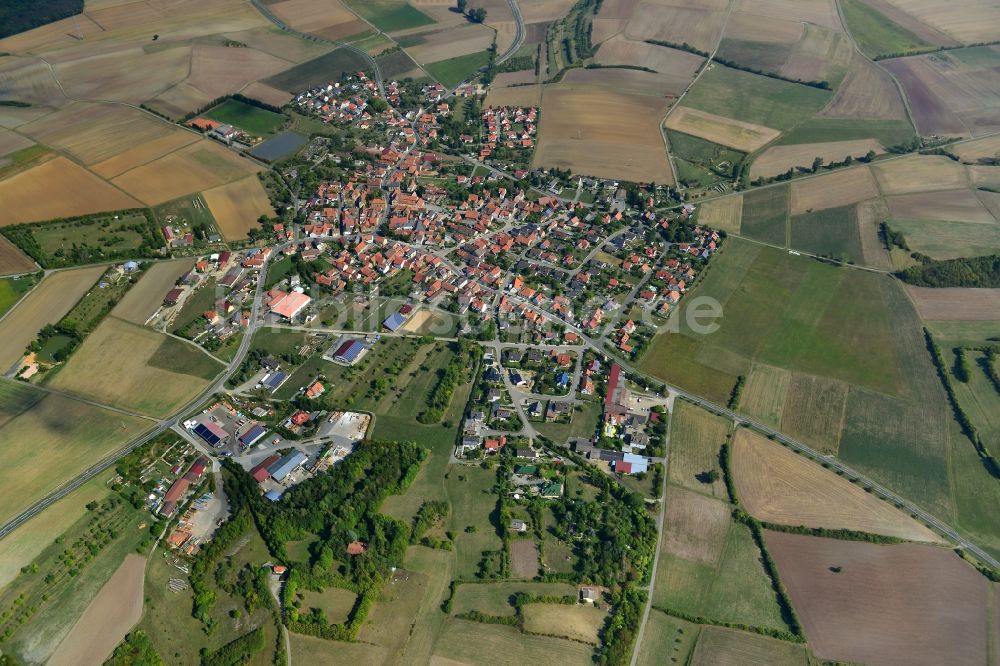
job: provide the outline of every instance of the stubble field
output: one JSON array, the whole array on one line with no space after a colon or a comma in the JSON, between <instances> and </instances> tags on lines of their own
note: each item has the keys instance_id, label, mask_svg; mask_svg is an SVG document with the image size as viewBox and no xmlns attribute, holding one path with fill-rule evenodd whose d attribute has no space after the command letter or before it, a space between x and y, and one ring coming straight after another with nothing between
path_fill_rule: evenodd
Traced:
<instances>
[{"instance_id":1,"label":"stubble field","mask_svg":"<svg viewBox=\"0 0 1000 666\"><path fill-rule=\"evenodd\" d=\"M781 131L760 125L734 120L703 111L680 106L671 113L664 125L670 129L685 133L746 152L756 151L779 136Z\"/></svg>"},{"instance_id":2,"label":"stubble field","mask_svg":"<svg viewBox=\"0 0 1000 666\"><path fill-rule=\"evenodd\" d=\"M175 261L159 262L148 269L136 285L131 288L112 310L111 314L124 320L141 326L160 306L164 297L182 275L193 267L193 260L180 259Z\"/></svg>"},{"instance_id":3,"label":"stubble field","mask_svg":"<svg viewBox=\"0 0 1000 666\"><path fill-rule=\"evenodd\" d=\"M791 183L791 215L797 215L817 210L842 206L878 197L880 192L867 166L835 171L817 178L813 178Z\"/></svg>"},{"instance_id":4,"label":"stubble field","mask_svg":"<svg viewBox=\"0 0 1000 666\"><path fill-rule=\"evenodd\" d=\"M639 182L672 183L671 173L658 127L663 111L663 102L652 97L633 95L616 95L609 92L558 86L546 90L543 95L543 112L539 128L539 140L533 161L534 167L553 166L571 169L575 172L598 177L617 178Z\"/></svg>"},{"instance_id":5,"label":"stubble field","mask_svg":"<svg viewBox=\"0 0 1000 666\"><path fill-rule=\"evenodd\" d=\"M746 429L739 429L733 441L733 473L737 493L751 514L764 521L785 525L855 530L917 541L936 542L941 540L926 527L854 484L777 443Z\"/></svg>"},{"instance_id":6,"label":"stubble field","mask_svg":"<svg viewBox=\"0 0 1000 666\"><path fill-rule=\"evenodd\" d=\"M239 181L208 190L203 193L204 198L224 237L229 240L246 238L250 229L259 227L258 219L262 214L272 218L275 214L267 194L256 176L250 176Z\"/></svg>"},{"instance_id":7,"label":"stubble field","mask_svg":"<svg viewBox=\"0 0 1000 666\"><path fill-rule=\"evenodd\" d=\"M819 157L827 164L844 160L848 156L856 158L864 156L871 150L880 155L886 151L875 139L861 139L863 140L776 146L769 147L754 161L750 171L750 178L765 177L773 177L783 173L790 169L811 167L815 158Z\"/></svg>"}]
</instances>

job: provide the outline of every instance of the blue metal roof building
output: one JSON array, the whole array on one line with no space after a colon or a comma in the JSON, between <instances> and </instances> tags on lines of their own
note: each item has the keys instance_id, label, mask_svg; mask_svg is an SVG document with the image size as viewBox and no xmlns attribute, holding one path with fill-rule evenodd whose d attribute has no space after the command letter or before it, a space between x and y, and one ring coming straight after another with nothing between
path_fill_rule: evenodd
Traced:
<instances>
[{"instance_id":1,"label":"blue metal roof building","mask_svg":"<svg viewBox=\"0 0 1000 666\"><path fill-rule=\"evenodd\" d=\"M274 480L280 482L290 473L305 462L307 459L307 455L300 451L296 451L287 455L268 468L268 472Z\"/></svg>"},{"instance_id":2,"label":"blue metal roof building","mask_svg":"<svg viewBox=\"0 0 1000 666\"><path fill-rule=\"evenodd\" d=\"M243 446L248 447L253 445L267 433L267 429L263 426L258 424L254 426L246 432L240 437L240 441Z\"/></svg>"},{"instance_id":3,"label":"blue metal roof building","mask_svg":"<svg viewBox=\"0 0 1000 666\"><path fill-rule=\"evenodd\" d=\"M223 440L228 437L228 433L218 425L209 422L199 424L195 427L194 432L211 446L216 447Z\"/></svg>"},{"instance_id":4,"label":"blue metal roof building","mask_svg":"<svg viewBox=\"0 0 1000 666\"><path fill-rule=\"evenodd\" d=\"M276 490L271 490L267 491L263 496L272 502L277 502L281 497L281 493Z\"/></svg>"},{"instance_id":5,"label":"blue metal roof building","mask_svg":"<svg viewBox=\"0 0 1000 666\"><path fill-rule=\"evenodd\" d=\"M365 349L365 347L363 343L357 340L353 340L344 344L337 351L334 359L344 363L353 363Z\"/></svg>"},{"instance_id":6,"label":"blue metal roof building","mask_svg":"<svg viewBox=\"0 0 1000 666\"><path fill-rule=\"evenodd\" d=\"M405 321L404 316L397 312L387 317L383 322L383 326L393 332L402 326Z\"/></svg>"}]
</instances>

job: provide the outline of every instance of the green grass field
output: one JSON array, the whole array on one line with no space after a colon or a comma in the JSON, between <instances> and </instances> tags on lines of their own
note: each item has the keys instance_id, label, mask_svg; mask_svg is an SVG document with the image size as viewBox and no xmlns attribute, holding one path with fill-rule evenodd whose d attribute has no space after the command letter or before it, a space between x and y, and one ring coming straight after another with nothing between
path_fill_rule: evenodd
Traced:
<instances>
[{"instance_id":1,"label":"green grass field","mask_svg":"<svg viewBox=\"0 0 1000 666\"><path fill-rule=\"evenodd\" d=\"M253 135L260 136L270 135L283 125L286 116L256 107L234 99L229 99L218 106L206 112L204 116L239 128Z\"/></svg>"},{"instance_id":2,"label":"green grass field","mask_svg":"<svg viewBox=\"0 0 1000 666\"><path fill-rule=\"evenodd\" d=\"M370 65L369 61L360 54L345 48L339 48L311 60L306 61L266 79L263 82L276 88L295 94L299 93L315 85L337 82L345 74L367 69ZM362 45L359 41L358 48L367 49L367 45Z\"/></svg>"},{"instance_id":3,"label":"green grass field","mask_svg":"<svg viewBox=\"0 0 1000 666\"><path fill-rule=\"evenodd\" d=\"M744 195L741 228L741 234L753 239L781 247L786 247L786 233L789 211L790 188L786 185L754 190Z\"/></svg>"},{"instance_id":4,"label":"green grass field","mask_svg":"<svg viewBox=\"0 0 1000 666\"><path fill-rule=\"evenodd\" d=\"M822 256L827 256L854 263L864 263L861 239L857 224L856 209L854 204L797 215L791 218L790 227L791 240L790 248Z\"/></svg>"},{"instance_id":5,"label":"green grass field","mask_svg":"<svg viewBox=\"0 0 1000 666\"><path fill-rule=\"evenodd\" d=\"M675 664L687 664L701 630L700 626L668 615L654 608L650 613L638 655L637 666L661 666L666 663Z\"/></svg>"},{"instance_id":6,"label":"green grass field","mask_svg":"<svg viewBox=\"0 0 1000 666\"><path fill-rule=\"evenodd\" d=\"M458 619L448 619L435 649L436 655L464 663L488 663L498 666L522 666L528 662L536 666L584 666L593 663L592 647L572 640L524 634L512 627L482 624Z\"/></svg>"},{"instance_id":7,"label":"green grass field","mask_svg":"<svg viewBox=\"0 0 1000 666\"><path fill-rule=\"evenodd\" d=\"M735 62L741 65L768 72L778 72L793 50L793 45L788 44L754 41L729 38L722 39L717 55L721 59Z\"/></svg>"},{"instance_id":8,"label":"green grass field","mask_svg":"<svg viewBox=\"0 0 1000 666\"><path fill-rule=\"evenodd\" d=\"M395 32L435 23L434 19L402 0L346 0L346 4L363 18L371 23L384 32Z\"/></svg>"},{"instance_id":9,"label":"green grass field","mask_svg":"<svg viewBox=\"0 0 1000 666\"><path fill-rule=\"evenodd\" d=\"M997 342L1000 337L1000 323L996 321L925 321L924 325L928 328L942 347L951 346L978 346L988 342Z\"/></svg>"},{"instance_id":10,"label":"green grass field","mask_svg":"<svg viewBox=\"0 0 1000 666\"><path fill-rule=\"evenodd\" d=\"M777 139L774 145L786 145L840 141L869 138L874 138L886 146L893 146L909 142L916 136L911 125L906 120L887 120L824 118L817 117L808 120L792 129Z\"/></svg>"},{"instance_id":11,"label":"green grass field","mask_svg":"<svg viewBox=\"0 0 1000 666\"><path fill-rule=\"evenodd\" d=\"M513 595L519 592L542 596L577 596L577 586L565 583L514 582L480 583L462 584L457 588L453 602L453 614L459 614L475 610L487 614L507 616L515 615L515 607L509 602Z\"/></svg>"},{"instance_id":12,"label":"green grass field","mask_svg":"<svg viewBox=\"0 0 1000 666\"><path fill-rule=\"evenodd\" d=\"M456 533L456 579L461 580L474 580L484 551L501 549L501 542L491 516L496 507L497 498L492 492L495 481L495 470L464 466L449 468L445 482L447 493L452 506L452 511L447 527Z\"/></svg>"},{"instance_id":13,"label":"green grass field","mask_svg":"<svg viewBox=\"0 0 1000 666\"><path fill-rule=\"evenodd\" d=\"M573 410L571 423L539 423L535 426L538 432L559 444L563 444L570 438L578 437L589 438L593 435L600 420L602 411L600 403L596 401L589 401L580 406L580 410Z\"/></svg>"},{"instance_id":14,"label":"green grass field","mask_svg":"<svg viewBox=\"0 0 1000 666\"><path fill-rule=\"evenodd\" d=\"M812 662L805 646L755 634L719 627L702 627L693 656L690 662L693 666L706 666L710 664L737 664L779 666L806 666Z\"/></svg>"},{"instance_id":15,"label":"green grass field","mask_svg":"<svg viewBox=\"0 0 1000 666\"><path fill-rule=\"evenodd\" d=\"M485 52L474 53L424 65L425 70L438 81L447 87L452 87L471 77L478 70L489 63L489 55Z\"/></svg>"},{"instance_id":16,"label":"green grass field","mask_svg":"<svg viewBox=\"0 0 1000 666\"><path fill-rule=\"evenodd\" d=\"M160 224L164 225L168 224L191 228L201 226L205 227L209 234L218 233L216 221L201 194L194 194L170 201L157 206L153 210L155 216Z\"/></svg>"},{"instance_id":17,"label":"green grass field","mask_svg":"<svg viewBox=\"0 0 1000 666\"><path fill-rule=\"evenodd\" d=\"M22 296L30 290L35 283L33 279L23 277L18 279L12 278L4 278L0 279L0 317L4 314L19 301Z\"/></svg>"},{"instance_id":18,"label":"green grass field","mask_svg":"<svg viewBox=\"0 0 1000 666\"><path fill-rule=\"evenodd\" d=\"M928 220L904 220L894 219L888 223L893 230L902 233L911 249L936 259L943 260L1000 253L1000 225L963 222Z\"/></svg>"},{"instance_id":19,"label":"green grass field","mask_svg":"<svg viewBox=\"0 0 1000 666\"><path fill-rule=\"evenodd\" d=\"M844 0L841 5L851 35L865 54L871 58L884 55L895 54L899 55L931 50L935 47L924 41L883 14L861 0Z\"/></svg>"},{"instance_id":20,"label":"green grass field","mask_svg":"<svg viewBox=\"0 0 1000 666\"><path fill-rule=\"evenodd\" d=\"M825 106L832 96L832 92L749 73L714 64L697 82L685 98L683 105L716 114L781 130L790 129L813 115Z\"/></svg>"},{"instance_id":21,"label":"green grass field","mask_svg":"<svg viewBox=\"0 0 1000 666\"><path fill-rule=\"evenodd\" d=\"M302 607L305 612L312 608L318 608L323 611L329 623L334 624L339 624L346 621L355 603L357 596L354 592L336 587L329 587L320 592L305 590L301 591L302 599Z\"/></svg>"}]
</instances>

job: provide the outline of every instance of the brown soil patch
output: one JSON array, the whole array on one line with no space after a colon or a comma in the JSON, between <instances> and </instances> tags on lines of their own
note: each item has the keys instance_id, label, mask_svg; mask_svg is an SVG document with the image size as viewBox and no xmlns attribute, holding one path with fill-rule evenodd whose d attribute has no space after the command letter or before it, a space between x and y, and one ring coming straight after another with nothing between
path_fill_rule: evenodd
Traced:
<instances>
[{"instance_id":1,"label":"brown soil patch","mask_svg":"<svg viewBox=\"0 0 1000 666\"><path fill-rule=\"evenodd\" d=\"M987 638L986 579L949 550L933 546L906 544L888 546L768 532L765 539L799 617L812 651L821 659L900 666L985 663ZM841 566L839 574L828 569Z\"/></svg>"},{"instance_id":2,"label":"brown soil patch","mask_svg":"<svg viewBox=\"0 0 1000 666\"><path fill-rule=\"evenodd\" d=\"M208 190L203 193L204 198L224 237L230 240L244 238L248 235L249 230L258 226L258 220L261 215L273 217L275 213L265 190L256 176L250 176L239 181Z\"/></svg>"},{"instance_id":3,"label":"brown soil patch","mask_svg":"<svg viewBox=\"0 0 1000 666\"><path fill-rule=\"evenodd\" d=\"M796 21L739 12L734 12L726 26L726 38L760 42L766 42L780 44L794 44L802 38L805 30L804 24Z\"/></svg>"},{"instance_id":4,"label":"brown soil patch","mask_svg":"<svg viewBox=\"0 0 1000 666\"><path fill-rule=\"evenodd\" d=\"M662 101L648 96L614 94L606 91L584 90L559 85L545 90L543 98L543 112L539 129L539 141L532 164L536 167L553 166L572 169L576 173L603 178L613 178L639 182L672 183L672 176L658 126L664 110Z\"/></svg>"},{"instance_id":5,"label":"brown soil patch","mask_svg":"<svg viewBox=\"0 0 1000 666\"><path fill-rule=\"evenodd\" d=\"M819 114L824 117L841 118L901 119L906 117L905 107L898 91L890 76L880 68L859 56L855 56L847 73L830 102Z\"/></svg>"},{"instance_id":6,"label":"brown soil patch","mask_svg":"<svg viewBox=\"0 0 1000 666\"><path fill-rule=\"evenodd\" d=\"M879 154L886 152L878 141L871 139L793 145L773 146L764 151L754 162L750 172L751 178L776 176L785 172L791 168L810 167L816 157L820 157L827 163L842 161L848 156L856 158L863 156L872 150Z\"/></svg>"},{"instance_id":7,"label":"brown soil patch","mask_svg":"<svg viewBox=\"0 0 1000 666\"><path fill-rule=\"evenodd\" d=\"M17 246L12 243L4 236L0 236L0 275L7 275L34 272L38 269L33 260L22 252Z\"/></svg>"},{"instance_id":8,"label":"brown soil patch","mask_svg":"<svg viewBox=\"0 0 1000 666\"><path fill-rule=\"evenodd\" d=\"M80 664L101 663L108 658L130 629L138 623L142 614L145 558L134 553L128 555L110 579L105 584L80 618L60 644L47 663L53 666L75 666Z\"/></svg>"},{"instance_id":9,"label":"brown soil patch","mask_svg":"<svg viewBox=\"0 0 1000 666\"><path fill-rule=\"evenodd\" d=\"M631 17L625 31L627 37L634 40L656 39L673 43L687 43L701 50L712 51L717 44L725 24L726 13L722 11L711 11L665 6L657 2L648 0L639 3Z\"/></svg>"},{"instance_id":10,"label":"brown soil patch","mask_svg":"<svg viewBox=\"0 0 1000 666\"><path fill-rule=\"evenodd\" d=\"M964 167L944 156L922 155L915 155L874 165L872 169L884 195L908 194L918 192L962 189L968 187L968 178Z\"/></svg>"},{"instance_id":11,"label":"brown soil patch","mask_svg":"<svg viewBox=\"0 0 1000 666\"><path fill-rule=\"evenodd\" d=\"M537 82L537 77L533 69L529 69L513 72L506 72L498 74L491 85L492 87L501 88L529 84L533 84Z\"/></svg>"},{"instance_id":12,"label":"brown soil patch","mask_svg":"<svg viewBox=\"0 0 1000 666\"><path fill-rule=\"evenodd\" d=\"M292 96L288 93L259 82L254 82L242 91L244 96L278 107L282 107L291 100Z\"/></svg>"},{"instance_id":13,"label":"brown soil patch","mask_svg":"<svg viewBox=\"0 0 1000 666\"><path fill-rule=\"evenodd\" d=\"M736 10L743 13L754 14L771 18L809 23L818 25L835 30L842 30L836 7L833 0L737 0Z\"/></svg>"},{"instance_id":14,"label":"brown soil patch","mask_svg":"<svg viewBox=\"0 0 1000 666\"><path fill-rule=\"evenodd\" d=\"M511 572L513 578L530 579L538 575L539 568L537 547L533 541L529 539L516 539L511 542Z\"/></svg>"},{"instance_id":15,"label":"brown soil patch","mask_svg":"<svg viewBox=\"0 0 1000 666\"><path fill-rule=\"evenodd\" d=\"M0 182L0 200L4 202L0 212L0 226L101 212L141 207L140 203L61 155Z\"/></svg>"},{"instance_id":16,"label":"brown soil patch","mask_svg":"<svg viewBox=\"0 0 1000 666\"><path fill-rule=\"evenodd\" d=\"M592 25L592 40L594 44L600 44L610 38L620 33L625 28L627 21L623 19L612 19L598 18L593 20Z\"/></svg>"},{"instance_id":17,"label":"brown soil patch","mask_svg":"<svg viewBox=\"0 0 1000 666\"><path fill-rule=\"evenodd\" d=\"M159 262L150 267L137 284L130 289L112 311L112 315L142 326L162 303L164 297L182 275L193 267L193 261L188 258L174 261Z\"/></svg>"},{"instance_id":18,"label":"brown soil patch","mask_svg":"<svg viewBox=\"0 0 1000 666\"><path fill-rule=\"evenodd\" d=\"M700 223L713 228L724 230L730 233L738 234L741 226L742 210L743 202L742 195L735 195L708 201L700 205L698 219Z\"/></svg>"},{"instance_id":19,"label":"brown soil patch","mask_svg":"<svg viewBox=\"0 0 1000 666\"><path fill-rule=\"evenodd\" d=\"M425 42L405 49L418 64L432 63L485 50L492 43L494 32L490 29L482 25L469 23L461 26L422 34Z\"/></svg>"},{"instance_id":20,"label":"brown soil patch","mask_svg":"<svg viewBox=\"0 0 1000 666\"><path fill-rule=\"evenodd\" d=\"M191 72L185 83L206 94L212 99L239 91L251 82L270 76L286 69L290 66L289 61L249 48L238 48L201 45L195 45L192 50Z\"/></svg>"},{"instance_id":21,"label":"brown soil patch","mask_svg":"<svg viewBox=\"0 0 1000 666\"><path fill-rule=\"evenodd\" d=\"M797 43L780 71L782 75L792 79L811 80L829 80L834 81L841 78L852 61L857 57L850 39L842 32L806 23L804 37Z\"/></svg>"},{"instance_id":22,"label":"brown soil patch","mask_svg":"<svg viewBox=\"0 0 1000 666\"><path fill-rule=\"evenodd\" d=\"M879 193L875 181L867 167L855 167L836 171L816 178L792 182L791 190L791 215L797 215L814 210L818 210L850 204L878 197Z\"/></svg>"},{"instance_id":23,"label":"brown soil patch","mask_svg":"<svg viewBox=\"0 0 1000 666\"><path fill-rule=\"evenodd\" d=\"M960 221L992 224L996 222L991 214L973 192L966 189L952 191L917 193L887 197L888 206L892 217L903 219L918 219Z\"/></svg>"},{"instance_id":24,"label":"brown soil patch","mask_svg":"<svg viewBox=\"0 0 1000 666\"><path fill-rule=\"evenodd\" d=\"M666 122L666 127L689 134L745 152L754 152L779 136L781 131L763 126L727 118L706 112L681 106L672 112Z\"/></svg>"},{"instance_id":25,"label":"brown soil patch","mask_svg":"<svg viewBox=\"0 0 1000 666\"><path fill-rule=\"evenodd\" d=\"M113 183L149 205L156 205L189 194L241 179L247 175L262 170L259 166L208 140L203 140L169 154L164 157L126 172L114 179Z\"/></svg>"},{"instance_id":26,"label":"brown soil patch","mask_svg":"<svg viewBox=\"0 0 1000 666\"><path fill-rule=\"evenodd\" d=\"M929 321L1000 321L1000 289L974 288L930 288L907 286L907 290L921 319Z\"/></svg>"},{"instance_id":27,"label":"brown soil patch","mask_svg":"<svg viewBox=\"0 0 1000 666\"><path fill-rule=\"evenodd\" d=\"M4 341L0 348L0 372L4 372L21 359L25 348L37 335L38 331L47 324L54 324L62 318L89 289L104 272L104 265L87 268L56 272L49 275L0 320L0 340Z\"/></svg>"},{"instance_id":28,"label":"brown soil patch","mask_svg":"<svg viewBox=\"0 0 1000 666\"><path fill-rule=\"evenodd\" d=\"M664 541L664 550L684 559L704 563L715 568L721 555L730 523L729 507L723 502L677 486L670 486L667 499L667 524Z\"/></svg>"},{"instance_id":29,"label":"brown soil patch","mask_svg":"<svg viewBox=\"0 0 1000 666\"><path fill-rule=\"evenodd\" d=\"M919 541L934 542L940 541L931 531L888 504L832 472L777 443L746 429L739 429L733 441L733 473L738 496L752 515L767 522L797 526L849 529Z\"/></svg>"},{"instance_id":30,"label":"brown soil patch","mask_svg":"<svg viewBox=\"0 0 1000 666\"><path fill-rule=\"evenodd\" d=\"M574 0L528 0L519 4L520 9L524 23L532 23L542 21L550 21L557 20L565 16L570 8L575 4Z\"/></svg>"}]
</instances>

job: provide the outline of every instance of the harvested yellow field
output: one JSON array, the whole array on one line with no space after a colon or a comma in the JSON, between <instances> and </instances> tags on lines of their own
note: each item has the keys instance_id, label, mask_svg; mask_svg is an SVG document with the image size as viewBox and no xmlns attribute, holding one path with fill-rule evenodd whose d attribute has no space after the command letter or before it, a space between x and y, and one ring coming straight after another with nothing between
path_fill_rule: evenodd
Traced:
<instances>
[{"instance_id":1,"label":"harvested yellow field","mask_svg":"<svg viewBox=\"0 0 1000 666\"><path fill-rule=\"evenodd\" d=\"M92 166L91 170L102 177L111 179L127 171L156 160L174 151L198 141L200 137L194 133L181 130L173 132L163 137L139 144L111 158Z\"/></svg>"},{"instance_id":2,"label":"harvested yellow field","mask_svg":"<svg viewBox=\"0 0 1000 666\"><path fill-rule=\"evenodd\" d=\"M158 262L148 269L136 285L131 288L112 310L111 314L122 319L142 326L161 305L165 296L183 274L192 269L194 264L192 259L179 259L171 261Z\"/></svg>"},{"instance_id":3,"label":"harvested yellow field","mask_svg":"<svg viewBox=\"0 0 1000 666\"><path fill-rule=\"evenodd\" d=\"M1000 289L978 288L927 288L907 286L907 291L921 319L928 321L1000 321Z\"/></svg>"},{"instance_id":4,"label":"harvested yellow field","mask_svg":"<svg viewBox=\"0 0 1000 666\"><path fill-rule=\"evenodd\" d=\"M731 520L729 504L691 490L672 485L668 487L666 504L667 508L666 523L662 551L693 562L702 563L715 569L723 552Z\"/></svg>"},{"instance_id":5,"label":"harvested yellow field","mask_svg":"<svg viewBox=\"0 0 1000 666\"><path fill-rule=\"evenodd\" d=\"M139 202L66 158L59 156L0 182L0 199L3 203L0 213L0 226L101 212L141 207Z\"/></svg>"},{"instance_id":6,"label":"harvested yellow field","mask_svg":"<svg viewBox=\"0 0 1000 666\"><path fill-rule=\"evenodd\" d=\"M675 410L671 420L671 459L668 469L668 480L673 483L698 492L711 494L715 498L723 499L727 497L725 486L721 478L710 484L704 484L696 478L699 474L714 469L719 469L719 454L722 444L726 442L731 426L730 421L687 402L678 400L675 404Z\"/></svg>"},{"instance_id":7,"label":"harvested yellow field","mask_svg":"<svg viewBox=\"0 0 1000 666\"><path fill-rule=\"evenodd\" d=\"M82 163L89 166L106 160L144 144L182 135L187 137L191 134L155 116L126 106L109 104L74 103L37 121L25 125L19 129L39 142L68 153Z\"/></svg>"},{"instance_id":8,"label":"harvested yellow field","mask_svg":"<svg viewBox=\"0 0 1000 666\"><path fill-rule=\"evenodd\" d=\"M974 163L984 159L992 159L1000 157L1000 134L992 136L955 144L949 147L950 151L959 157L963 162Z\"/></svg>"},{"instance_id":9,"label":"harvested yellow field","mask_svg":"<svg viewBox=\"0 0 1000 666\"><path fill-rule=\"evenodd\" d=\"M579 89L563 86L553 86L543 92L544 112L541 117L538 146L534 155L533 167L552 166L571 169L575 173L603 178L610 178L649 183L672 184L671 172L658 126L663 113L663 101L649 96L615 94L609 91Z\"/></svg>"},{"instance_id":10,"label":"harvested yellow field","mask_svg":"<svg viewBox=\"0 0 1000 666\"><path fill-rule=\"evenodd\" d=\"M996 195L1000 188L1000 166L970 165L966 168L973 185L977 188L980 195ZM987 202L987 207L993 210ZM982 188L988 188L988 191Z\"/></svg>"},{"instance_id":11,"label":"harvested yellow field","mask_svg":"<svg viewBox=\"0 0 1000 666\"><path fill-rule=\"evenodd\" d=\"M165 416L195 396L208 385L208 380L222 369L222 365L194 346L113 317L107 317L90 335L51 381L51 387L70 393L151 416Z\"/></svg>"},{"instance_id":12,"label":"harvested yellow field","mask_svg":"<svg viewBox=\"0 0 1000 666\"><path fill-rule=\"evenodd\" d=\"M873 170L883 194L892 195L967 188L969 184L965 168L961 165L944 156L924 155L914 155L872 166Z\"/></svg>"},{"instance_id":13,"label":"harvested yellow field","mask_svg":"<svg viewBox=\"0 0 1000 666\"><path fill-rule=\"evenodd\" d=\"M656 72L653 78L658 79L662 84L660 94L668 94L678 97L690 83L704 59L699 56L682 51L627 39L621 36L617 36L602 44L598 50L595 59L597 63L607 65L628 65L646 67ZM617 76L624 75L625 70L612 73Z\"/></svg>"},{"instance_id":14,"label":"harvested yellow field","mask_svg":"<svg viewBox=\"0 0 1000 666\"><path fill-rule=\"evenodd\" d=\"M860 202L856 208L856 218L863 259L866 266L888 270L892 268L889 255L880 236L880 225L888 216L887 208L881 199Z\"/></svg>"},{"instance_id":15,"label":"harvested yellow field","mask_svg":"<svg viewBox=\"0 0 1000 666\"><path fill-rule=\"evenodd\" d=\"M855 167L831 172L822 176L793 182L791 186L791 215L798 215L810 211L842 206L878 197L879 193L876 183L867 167Z\"/></svg>"},{"instance_id":16,"label":"harvested yellow field","mask_svg":"<svg viewBox=\"0 0 1000 666\"><path fill-rule=\"evenodd\" d=\"M62 318L90 288L105 271L104 265L51 273L0 321L0 339L3 343L0 347L0 373L5 372L22 358L25 349L36 336L39 330L47 324L54 324Z\"/></svg>"},{"instance_id":17,"label":"harvested yellow field","mask_svg":"<svg viewBox=\"0 0 1000 666\"><path fill-rule=\"evenodd\" d=\"M798 21L741 12L733 12L726 26L725 38L781 44L794 44L801 39L805 31L805 26L802 22Z\"/></svg>"},{"instance_id":18,"label":"harvested yellow field","mask_svg":"<svg viewBox=\"0 0 1000 666\"><path fill-rule=\"evenodd\" d=\"M888 208L892 217L900 219L914 219L941 220L993 224L997 222L972 190L965 189L940 192L921 192L887 197Z\"/></svg>"},{"instance_id":19,"label":"harvested yellow field","mask_svg":"<svg viewBox=\"0 0 1000 666\"><path fill-rule=\"evenodd\" d=\"M524 620L524 629L529 632L551 636L558 636L596 645L598 641L598 634L607 616L607 612L590 605L538 604L525 604L522 608Z\"/></svg>"},{"instance_id":20,"label":"harvested yellow field","mask_svg":"<svg viewBox=\"0 0 1000 666\"><path fill-rule=\"evenodd\" d=\"M192 48L190 74L185 82L208 96L210 100L239 91L252 82L273 75L290 67L290 62L266 53L248 48L236 48L220 46L196 45Z\"/></svg>"},{"instance_id":21,"label":"harvested yellow field","mask_svg":"<svg viewBox=\"0 0 1000 666\"><path fill-rule=\"evenodd\" d=\"M756 151L780 135L781 131L763 126L727 118L703 111L685 107L673 109L666 122L666 128L682 132L745 152Z\"/></svg>"},{"instance_id":22,"label":"harvested yellow field","mask_svg":"<svg viewBox=\"0 0 1000 666\"><path fill-rule=\"evenodd\" d=\"M793 145L773 146L764 151L752 164L750 174L751 178L766 177L773 177L786 172L790 169L811 167L815 158L822 158L825 163L838 162L849 156L856 158L866 155L870 150L880 155L885 152L884 147L874 139L856 140Z\"/></svg>"},{"instance_id":23,"label":"harvested yellow field","mask_svg":"<svg viewBox=\"0 0 1000 666\"><path fill-rule=\"evenodd\" d=\"M182 81L189 73L191 52L189 47L179 47L148 53L140 46L123 45L113 50L92 50L85 53L76 53L73 57L55 65L56 74L62 83L67 95L76 99L95 99L121 101L138 104L155 96L169 87Z\"/></svg>"},{"instance_id":24,"label":"harvested yellow field","mask_svg":"<svg viewBox=\"0 0 1000 666\"><path fill-rule=\"evenodd\" d=\"M250 176L239 181L208 190L203 193L204 198L224 237L229 240L246 238L250 229L259 226L258 219L262 214L271 217L275 215L268 196L262 185L256 176Z\"/></svg>"},{"instance_id":25,"label":"harvested yellow field","mask_svg":"<svg viewBox=\"0 0 1000 666\"><path fill-rule=\"evenodd\" d=\"M292 95L286 92L260 82L253 82L241 92L246 97L254 99L279 108L283 106L291 100Z\"/></svg>"},{"instance_id":26,"label":"harvested yellow field","mask_svg":"<svg viewBox=\"0 0 1000 666\"><path fill-rule=\"evenodd\" d=\"M540 106L542 97L542 85L529 85L501 88L492 85L486 97L485 107L492 106L496 107L505 106Z\"/></svg>"},{"instance_id":27,"label":"harvested yellow field","mask_svg":"<svg viewBox=\"0 0 1000 666\"><path fill-rule=\"evenodd\" d=\"M297 30L315 33L339 24L351 23L357 20L357 16L337 0L285 0L268 5L268 9L283 21Z\"/></svg>"},{"instance_id":28,"label":"harvested yellow field","mask_svg":"<svg viewBox=\"0 0 1000 666\"><path fill-rule=\"evenodd\" d=\"M908 516L859 487L775 442L746 429L739 429L733 441L732 460L733 480L739 497L749 513L761 520L785 525L854 530L917 541L936 542L941 541L934 533Z\"/></svg>"},{"instance_id":29,"label":"harvested yellow field","mask_svg":"<svg viewBox=\"0 0 1000 666\"><path fill-rule=\"evenodd\" d=\"M574 0L528 0L519 4L523 20L527 23L533 23L543 21L550 21L557 20L565 16L574 3Z\"/></svg>"},{"instance_id":30,"label":"harvested yellow field","mask_svg":"<svg viewBox=\"0 0 1000 666\"><path fill-rule=\"evenodd\" d=\"M717 229L736 234L740 233L743 203L742 194L707 201L699 206L698 220L700 224Z\"/></svg>"},{"instance_id":31,"label":"harvested yellow field","mask_svg":"<svg viewBox=\"0 0 1000 666\"><path fill-rule=\"evenodd\" d=\"M113 183L149 205L156 205L189 194L235 181L260 171L261 167L208 140L203 140L169 154L164 157L126 172L114 179Z\"/></svg>"},{"instance_id":32,"label":"harvested yellow field","mask_svg":"<svg viewBox=\"0 0 1000 666\"><path fill-rule=\"evenodd\" d=\"M887 0L918 19L964 43L976 43L994 41L1000 39L1000 6L993 0L963 0L960 6L938 0Z\"/></svg>"},{"instance_id":33,"label":"harvested yellow field","mask_svg":"<svg viewBox=\"0 0 1000 666\"><path fill-rule=\"evenodd\" d=\"M467 23L467 24L445 30L439 30L420 34L424 41L406 49L410 56L419 64L433 63L459 56L483 51L489 47L493 40L494 32L486 26L480 24Z\"/></svg>"},{"instance_id":34,"label":"harvested yellow field","mask_svg":"<svg viewBox=\"0 0 1000 666\"><path fill-rule=\"evenodd\" d=\"M741 395L739 406L740 411L750 415L762 422L773 427L780 427L783 409L790 380L790 374L787 370L762 364L754 363Z\"/></svg>"}]
</instances>

